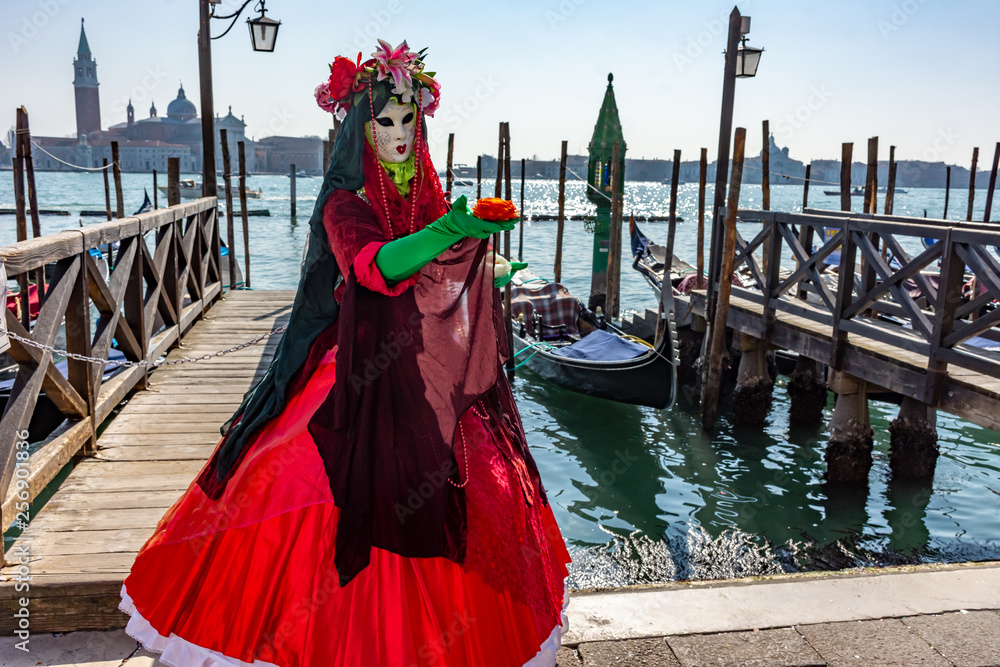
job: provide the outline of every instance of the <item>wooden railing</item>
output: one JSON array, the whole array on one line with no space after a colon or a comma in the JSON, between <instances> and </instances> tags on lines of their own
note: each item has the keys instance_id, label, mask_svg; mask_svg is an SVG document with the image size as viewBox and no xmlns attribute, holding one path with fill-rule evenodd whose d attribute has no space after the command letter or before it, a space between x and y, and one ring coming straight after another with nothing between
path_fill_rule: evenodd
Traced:
<instances>
[{"instance_id":1,"label":"wooden railing","mask_svg":"<svg viewBox=\"0 0 1000 667\"><path fill-rule=\"evenodd\" d=\"M801 214L746 210L738 212L740 222L762 222L762 229L748 242L738 238L734 267L744 267L751 277L753 289L733 287L732 295L763 306L762 336L767 337L782 314L800 317L831 328L830 358L822 361L841 371L850 333L924 357L926 372L922 386L908 386L907 394L932 405L937 403L949 363L992 378L1000 378L1000 357L963 343L976 336L1000 342L1000 308L978 316L982 308L1000 296L1000 263L990 250L1000 243L1000 228L983 223L968 223L811 210ZM970 299L962 295L967 276L974 276L985 291L978 290ZM917 299L903 287L911 279L919 289ZM822 271L830 261L838 271ZM921 238L934 243L924 250Z\"/></svg>"},{"instance_id":2,"label":"wooden railing","mask_svg":"<svg viewBox=\"0 0 1000 667\"><path fill-rule=\"evenodd\" d=\"M130 217L42 236L0 248L0 256L9 277L25 285L28 278L51 264L55 266L31 332L8 308L3 311L8 332L54 348L61 329L65 334L65 349L71 353L107 360L113 339L127 360L153 362L167 351L222 292L220 245L216 198L209 197ZM11 338L10 356L18 363L17 375L0 424L0 497L2 501L2 525L5 530L74 455L95 453L97 428L136 385L145 385L149 366L128 366L105 382L103 364L69 358L65 377L56 367L52 352ZM42 391L67 419L28 457L24 436ZM107 282L90 250L103 248L113 259Z\"/></svg>"}]
</instances>

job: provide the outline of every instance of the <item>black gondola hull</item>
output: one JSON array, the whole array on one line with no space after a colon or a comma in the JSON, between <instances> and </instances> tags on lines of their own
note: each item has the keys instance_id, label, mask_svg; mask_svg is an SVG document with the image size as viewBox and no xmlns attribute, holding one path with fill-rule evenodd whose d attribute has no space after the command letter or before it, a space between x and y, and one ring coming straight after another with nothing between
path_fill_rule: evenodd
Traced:
<instances>
[{"instance_id":1,"label":"black gondola hull","mask_svg":"<svg viewBox=\"0 0 1000 667\"><path fill-rule=\"evenodd\" d=\"M615 362L595 362L562 357L539 348L520 352L532 343L514 334L514 345L519 359L527 359L525 366L541 376L567 390L616 401L662 409L669 408L675 399L676 367L670 362L672 345L668 341L648 353L634 359Z\"/></svg>"}]
</instances>

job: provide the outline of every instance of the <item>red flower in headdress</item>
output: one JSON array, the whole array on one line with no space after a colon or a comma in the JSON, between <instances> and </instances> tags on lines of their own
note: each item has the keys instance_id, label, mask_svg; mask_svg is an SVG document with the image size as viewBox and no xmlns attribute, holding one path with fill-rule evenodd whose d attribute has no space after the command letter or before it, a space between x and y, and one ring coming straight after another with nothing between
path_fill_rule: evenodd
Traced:
<instances>
[{"instance_id":1,"label":"red flower in headdress","mask_svg":"<svg viewBox=\"0 0 1000 667\"><path fill-rule=\"evenodd\" d=\"M331 72L327 87L331 98L338 101L344 99L352 92L355 82L355 77L358 71L360 64L360 57L360 52L356 63L347 58L338 55L330 67Z\"/></svg>"}]
</instances>

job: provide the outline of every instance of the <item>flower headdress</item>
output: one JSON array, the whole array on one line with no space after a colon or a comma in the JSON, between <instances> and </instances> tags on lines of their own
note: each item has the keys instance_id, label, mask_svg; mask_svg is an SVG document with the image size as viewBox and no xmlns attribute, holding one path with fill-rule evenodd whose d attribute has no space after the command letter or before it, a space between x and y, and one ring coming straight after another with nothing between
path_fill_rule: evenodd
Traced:
<instances>
[{"instance_id":1,"label":"flower headdress","mask_svg":"<svg viewBox=\"0 0 1000 667\"><path fill-rule=\"evenodd\" d=\"M440 103L440 85L434 78L434 72L426 72L423 57L426 51L411 52L405 40L395 49L379 38L379 46L368 61L362 62L362 53L358 54L356 62L338 55L330 66L330 78L315 89L316 102L324 110L334 114L342 121L350 108L358 104L365 97L370 95L374 98L396 96L404 104L416 101L427 116L433 116Z\"/></svg>"}]
</instances>

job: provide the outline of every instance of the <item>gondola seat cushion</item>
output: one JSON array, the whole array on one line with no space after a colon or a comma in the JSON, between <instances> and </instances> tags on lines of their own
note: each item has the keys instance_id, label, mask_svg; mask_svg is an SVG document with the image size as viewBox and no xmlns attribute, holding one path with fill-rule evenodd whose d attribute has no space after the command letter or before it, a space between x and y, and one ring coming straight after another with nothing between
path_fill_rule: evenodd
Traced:
<instances>
[{"instance_id":1,"label":"gondola seat cushion","mask_svg":"<svg viewBox=\"0 0 1000 667\"><path fill-rule=\"evenodd\" d=\"M536 311L541 317L543 324L551 327L566 326L565 333L578 333L577 321L584 305L560 283L528 283L523 286L512 286L512 299L511 303L512 315L516 319L523 315L524 321L530 323Z\"/></svg>"},{"instance_id":2,"label":"gondola seat cushion","mask_svg":"<svg viewBox=\"0 0 1000 667\"><path fill-rule=\"evenodd\" d=\"M632 359L648 352L651 348L620 337L604 330L597 329L573 344L554 350L552 354L568 358L592 361L622 361Z\"/></svg>"}]
</instances>

